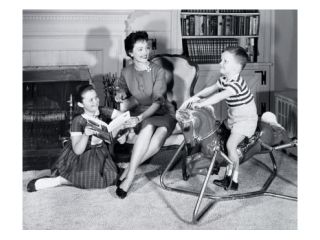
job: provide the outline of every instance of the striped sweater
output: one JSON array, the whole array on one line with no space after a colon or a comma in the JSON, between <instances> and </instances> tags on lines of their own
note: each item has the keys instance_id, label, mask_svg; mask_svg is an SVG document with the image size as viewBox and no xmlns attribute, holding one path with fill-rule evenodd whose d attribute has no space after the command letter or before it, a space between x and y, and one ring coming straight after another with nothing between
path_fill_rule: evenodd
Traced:
<instances>
[{"instance_id":1,"label":"striped sweater","mask_svg":"<svg viewBox=\"0 0 320 240\"><path fill-rule=\"evenodd\" d=\"M226 99L226 102L229 107L236 107L241 105L246 104L253 100L253 95L250 90L246 83L240 75L238 75L237 79L227 80L227 78L225 77L220 77L220 78L217 82L219 88L223 90L230 89L234 94Z\"/></svg>"}]
</instances>

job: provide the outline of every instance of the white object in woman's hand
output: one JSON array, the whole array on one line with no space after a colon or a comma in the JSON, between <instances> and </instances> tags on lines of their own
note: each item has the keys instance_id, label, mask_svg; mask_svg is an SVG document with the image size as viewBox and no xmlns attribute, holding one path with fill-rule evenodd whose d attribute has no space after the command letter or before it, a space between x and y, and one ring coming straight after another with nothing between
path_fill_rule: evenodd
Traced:
<instances>
[{"instance_id":1,"label":"white object in woman's hand","mask_svg":"<svg viewBox=\"0 0 320 240\"><path fill-rule=\"evenodd\" d=\"M124 123L125 127L127 128L131 128L136 126L140 121L141 120L137 117L132 117Z\"/></svg>"},{"instance_id":2,"label":"white object in woman's hand","mask_svg":"<svg viewBox=\"0 0 320 240\"><path fill-rule=\"evenodd\" d=\"M123 100L127 98L127 94L123 91L120 91L116 93L115 97L115 101L118 102L123 102Z\"/></svg>"}]
</instances>

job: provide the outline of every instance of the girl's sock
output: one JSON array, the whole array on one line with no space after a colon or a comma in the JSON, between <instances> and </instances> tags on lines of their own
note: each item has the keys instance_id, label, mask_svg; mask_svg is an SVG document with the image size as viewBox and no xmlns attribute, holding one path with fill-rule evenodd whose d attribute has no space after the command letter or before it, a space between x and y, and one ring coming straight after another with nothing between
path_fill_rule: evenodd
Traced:
<instances>
[{"instance_id":1,"label":"girl's sock","mask_svg":"<svg viewBox=\"0 0 320 240\"><path fill-rule=\"evenodd\" d=\"M62 185L63 184L67 184L70 182L64 178L60 176L57 177L44 178L38 179L35 183L35 189L38 190L43 189L50 188Z\"/></svg>"}]
</instances>

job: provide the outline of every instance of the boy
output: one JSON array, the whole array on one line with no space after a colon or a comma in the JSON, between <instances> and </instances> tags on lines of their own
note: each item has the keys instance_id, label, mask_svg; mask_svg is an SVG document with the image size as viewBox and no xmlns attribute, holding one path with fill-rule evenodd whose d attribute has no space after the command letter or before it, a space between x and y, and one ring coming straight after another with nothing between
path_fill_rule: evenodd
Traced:
<instances>
[{"instance_id":1,"label":"boy","mask_svg":"<svg viewBox=\"0 0 320 240\"><path fill-rule=\"evenodd\" d=\"M238 190L238 181L239 157L236 150L239 143L246 137L251 137L256 130L258 118L254 98L246 83L240 75L247 62L248 56L245 50L241 47L229 47L222 53L220 65L220 72L223 76L214 84L204 89L186 101L181 108L184 108L190 106L193 108L199 108L208 105L213 105L225 99L228 106L228 116L224 123L231 131L227 144L228 157L235 163L235 171L232 179L231 180L232 168L228 166L225 179L219 180L214 180L215 184L226 189L227 189L231 181L231 190ZM213 93L218 90L222 90L214 95Z\"/></svg>"}]
</instances>

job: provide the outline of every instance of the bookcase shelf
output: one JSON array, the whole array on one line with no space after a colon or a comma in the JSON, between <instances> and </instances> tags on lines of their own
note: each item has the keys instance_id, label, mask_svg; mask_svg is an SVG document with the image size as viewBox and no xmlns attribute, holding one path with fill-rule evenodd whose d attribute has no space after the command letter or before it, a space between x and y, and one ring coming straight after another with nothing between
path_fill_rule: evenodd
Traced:
<instances>
[{"instance_id":1,"label":"bookcase shelf","mask_svg":"<svg viewBox=\"0 0 320 240\"><path fill-rule=\"evenodd\" d=\"M222 52L229 46L242 46L247 51L249 58L249 62L257 62L258 56L259 24L260 26L260 14L259 10L216 10L212 9L208 10L203 10L199 9L195 10L181 10L180 14L182 42L183 52L193 61L199 64L216 64L220 62Z\"/></svg>"},{"instance_id":2,"label":"bookcase shelf","mask_svg":"<svg viewBox=\"0 0 320 240\"><path fill-rule=\"evenodd\" d=\"M232 39L237 38L258 38L259 36L246 35L240 36L241 35L235 36L231 35L233 36L182 36L182 39L209 39L213 38L211 39L221 38L228 39L228 38Z\"/></svg>"},{"instance_id":3,"label":"bookcase shelf","mask_svg":"<svg viewBox=\"0 0 320 240\"><path fill-rule=\"evenodd\" d=\"M217 13L201 12L181 12L181 15L225 15L242 16L257 16L261 14L259 13Z\"/></svg>"}]
</instances>

